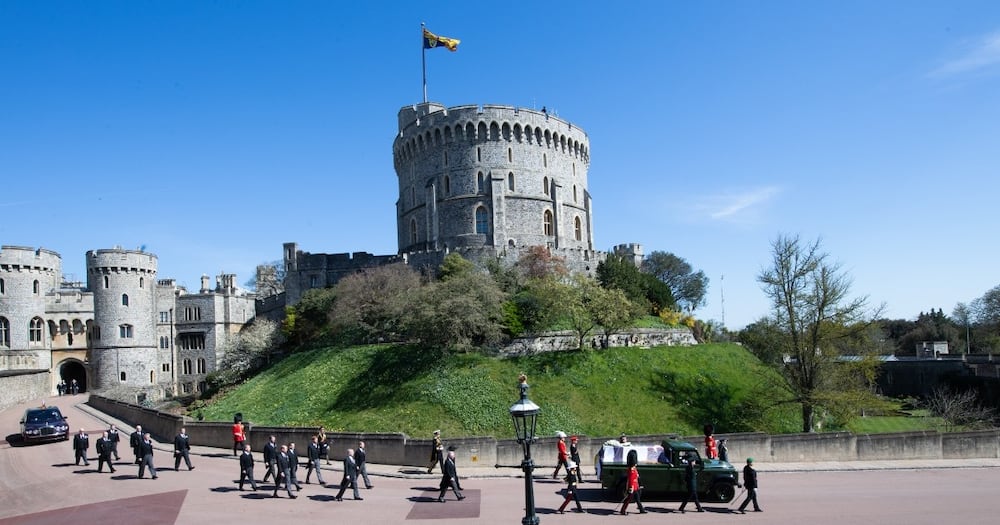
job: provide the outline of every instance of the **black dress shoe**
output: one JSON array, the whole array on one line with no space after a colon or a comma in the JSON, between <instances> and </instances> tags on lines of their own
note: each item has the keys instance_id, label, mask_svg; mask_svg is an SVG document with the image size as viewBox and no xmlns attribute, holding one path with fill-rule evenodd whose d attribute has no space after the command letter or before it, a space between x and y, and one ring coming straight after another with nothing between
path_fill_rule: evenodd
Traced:
<instances>
[{"instance_id":1,"label":"black dress shoe","mask_svg":"<svg viewBox=\"0 0 1000 525\"><path fill-rule=\"evenodd\" d=\"M354 500L361 500L365 499L361 497L358 497L354 498Z\"/></svg>"},{"instance_id":2,"label":"black dress shoe","mask_svg":"<svg viewBox=\"0 0 1000 525\"><path fill-rule=\"evenodd\" d=\"M445 502L444 498L440 497L436 499L438 500L436 501L443 503Z\"/></svg>"},{"instance_id":3,"label":"black dress shoe","mask_svg":"<svg viewBox=\"0 0 1000 525\"><path fill-rule=\"evenodd\" d=\"M296 499L297 497L296 495L292 494L290 494L289 497L291 499Z\"/></svg>"},{"instance_id":4,"label":"black dress shoe","mask_svg":"<svg viewBox=\"0 0 1000 525\"><path fill-rule=\"evenodd\" d=\"M335 497L335 500L338 501L342 501L342 497Z\"/></svg>"}]
</instances>

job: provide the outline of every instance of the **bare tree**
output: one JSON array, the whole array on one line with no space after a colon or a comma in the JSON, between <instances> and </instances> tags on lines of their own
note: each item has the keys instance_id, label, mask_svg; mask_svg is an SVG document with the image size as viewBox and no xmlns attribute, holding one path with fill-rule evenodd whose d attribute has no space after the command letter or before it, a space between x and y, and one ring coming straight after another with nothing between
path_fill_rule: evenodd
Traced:
<instances>
[{"instance_id":1,"label":"bare tree","mask_svg":"<svg viewBox=\"0 0 1000 525\"><path fill-rule=\"evenodd\" d=\"M840 270L839 265L828 262L828 255L821 251L819 240L806 245L797 237L779 236L772 244L772 265L762 270L758 278L766 295L771 299L773 310L771 321L775 329L775 343L787 357L781 369L787 380L793 400L801 404L803 431L812 432L815 425L814 416L817 408L836 405L838 398L844 396L844 382L837 378L839 354L836 343L866 329L871 320L877 318L877 312L868 312L865 298L849 299L850 281Z\"/></svg>"},{"instance_id":2,"label":"bare tree","mask_svg":"<svg viewBox=\"0 0 1000 525\"><path fill-rule=\"evenodd\" d=\"M968 428L983 428L990 427L996 415L993 409L982 406L973 390L956 391L940 387L935 389L926 401L926 405L931 414L944 420L946 431L951 431L961 427Z\"/></svg>"}]
</instances>

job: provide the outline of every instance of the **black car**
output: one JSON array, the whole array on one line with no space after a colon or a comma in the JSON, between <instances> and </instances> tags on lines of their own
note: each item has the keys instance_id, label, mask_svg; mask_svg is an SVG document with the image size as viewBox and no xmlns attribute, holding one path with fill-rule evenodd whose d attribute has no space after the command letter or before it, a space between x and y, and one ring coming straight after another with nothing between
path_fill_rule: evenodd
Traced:
<instances>
[{"instance_id":1,"label":"black car","mask_svg":"<svg viewBox=\"0 0 1000 525\"><path fill-rule=\"evenodd\" d=\"M24 441L65 440L69 438L69 429L68 424L58 407L44 407L38 408L30 408L26 410L21 422L21 434Z\"/></svg>"}]
</instances>

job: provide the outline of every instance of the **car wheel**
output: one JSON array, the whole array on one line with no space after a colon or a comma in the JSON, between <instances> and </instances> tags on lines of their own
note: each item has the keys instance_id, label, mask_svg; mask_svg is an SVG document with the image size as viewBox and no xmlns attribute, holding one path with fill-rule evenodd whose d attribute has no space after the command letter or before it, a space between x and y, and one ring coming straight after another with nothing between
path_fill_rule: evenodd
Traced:
<instances>
[{"instance_id":1,"label":"car wheel","mask_svg":"<svg viewBox=\"0 0 1000 525\"><path fill-rule=\"evenodd\" d=\"M710 491L709 494L712 500L725 503L731 501L735 495L735 487L732 483L719 482L714 485Z\"/></svg>"}]
</instances>

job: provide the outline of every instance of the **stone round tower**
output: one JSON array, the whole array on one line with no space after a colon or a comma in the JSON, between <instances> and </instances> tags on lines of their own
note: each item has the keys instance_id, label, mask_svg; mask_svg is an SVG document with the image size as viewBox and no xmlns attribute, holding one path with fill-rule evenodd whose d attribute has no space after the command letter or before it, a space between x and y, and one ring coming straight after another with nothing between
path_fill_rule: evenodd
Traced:
<instances>
[{"instance_id":1,"label":"stone round tower","mask_svg":"<svg viewBox=\"0 0 1000 525\"><path fill-rule=\"evenodd\" d=\"M94 321L91 336L91 368L97 388L104 389L120 386L150 389L155 387L160 371L157 355L155 284L158 260L152 253L115 248L86 252L88 289L94 294Z\"/></svg>"},{"instance_id":2,"label":"stone round tower","mask_svg":"<svg viewBox=\"0 0 1000 525\"><path fill-rule=\"evenodd\" d=\"M49 323L46 313L46 295L58 288L62 275L60 255L54 251L16 246L1 246L0 251L0 369L48 369L51 364L51 339Z\"/></svg>"},{"instance_id":3,"label":"stone round tower","mask_svg":"<svg viewBox=\"0 0 1000 525\"><path fill-rule=\"evenodd\" d=\"M393 145L395 170L398 176L399 198L397 202L398 242L399 253L488 248L495 252L530 246L546 246L553 249L588 252L593 250L593 231L590 194L588 190L589 140L584 130L545 112L507 106L462 106L447 108L435 102L403 107L398 113L399 131Z\"/></svg>"}]
</instances>

